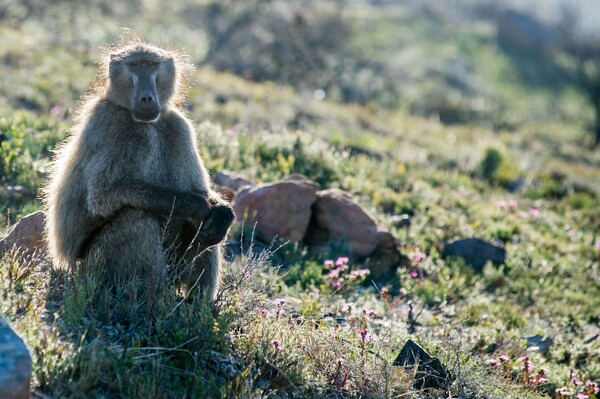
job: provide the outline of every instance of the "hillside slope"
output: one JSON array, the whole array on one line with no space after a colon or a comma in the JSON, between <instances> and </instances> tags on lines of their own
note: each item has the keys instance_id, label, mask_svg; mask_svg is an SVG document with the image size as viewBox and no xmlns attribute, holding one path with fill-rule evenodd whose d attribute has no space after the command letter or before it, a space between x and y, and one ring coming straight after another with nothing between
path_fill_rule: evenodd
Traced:
<instances>
[{"instance_id":1,"label":"hillside slope","mask_svg":"<svg viewBox=\"0 0 600 399\"><path fill-rule=\"evenodd\" d=\"M0 310L27 342L34 358L33 390L36 397L255 397L574 398L577 393L595 398L593 381L600 380L600 206L600 153L584 149L585 136L578 99L571 90L521 88L515 79L499 96L516 102L500 114L493 107L485 112L502 120L528 101L550 116L549 97L558 96L554 118L517 117L508 124L485 123L480 120L443 123L437 115L407 106L383 107L376 101L347 104L309 88L278 82L258 82L202 65L198 70L186 105L198 131L198 144L210 171L232 170L258 183L276 181L292 173L302 173L326 188L346 189L400 240L408 262L386 279L357 281L336 289L326 265L347 255L345 247L334 244L326 254L313 255L302 244L275 245L259 254L269 243L254 243L254 254L239 225L233 231L230 245L244 248L244 255L227 264L224 289L214 307L202 301L183 301L173 284L163 289L150 310L143 298L130 298L126 292L106 292L80 273L54 270L45 258L24 259L13 253L0 258ZM40 206L37 198L52 150L66 134L76 102L93 78L98 48L130 12L130 1L116 15L104 14L101 6L92 9L100 22L95 30L85 30L86 15L58 36L48 35L64 25L82 4L75 2L61 21L52 19L64 5L59 1L54 9L0 26L0 55L4 70L0 83L2 167L0 177L1 229ZM450 390L426 392L413 389L414 375L391 364L410 337L446 364L455 378ZM463 42L440 42L430 49L424 36L454 32L451 24L413 23L401 37L421 45L423 53L458 52L477 44L477 63L489 56L501 63L486 25L465 33ZM442 243L473 236L506 248L506 262L477 270L459 258L441 258ZM397 21L410 22L405 9L375 14L352 10L356 26L381 21L378 29L354 37L353 45L367 52L374 41L384 49L392 43L381 39ZM193 31L172 13L160 23L167 40ZM416 77L406 97L410 104L435 91ZM501 87L502 70L475 63L490 87ZM144 1L140 31L156 20L157 4ZM411 221L408 228L396 222L401 214ZM348 273L365 265L349 262ZM181 47L191 48L197 34ZM187 3L174 2L182 10Z\"/></svg>"}]
</instances>

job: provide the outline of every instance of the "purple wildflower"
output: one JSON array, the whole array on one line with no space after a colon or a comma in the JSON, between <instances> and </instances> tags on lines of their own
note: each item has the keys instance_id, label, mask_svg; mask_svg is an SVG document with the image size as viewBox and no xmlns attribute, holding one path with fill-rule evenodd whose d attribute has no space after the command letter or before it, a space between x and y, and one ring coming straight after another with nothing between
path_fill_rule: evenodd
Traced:
<instances>
[{"instance_id":1,"label":"purple wildflower","mask_svg":"<svg viewBox=\"0 0 600 399\"><path fill-rule=\"evenodd\" d=\"M59 118L63 117L65 112L64 107L63 107L60 105L54 105L50 110L51 115L57 118Z\"/></svg>"},{"instance_id":2,"label":"purple wildflower","mask_svg":"<svg viewBox=\"0 0 600 399\"><path fill-rule=\"evenodd\" d=\"M338 266L342 266L346 265L349 261L349 258L347 257L337 257L339 258L335 261L335 265Z\"/></svg>"},{"instance_id":3,"label":"purple wildflower","mask_svg":"<svg viewBox=\"0 0 600 399\"><path fill-rule=\"evenodd\" d=\"M591 393L592 394L596 394L600 392L600 389L598 385L595 381L587 380L586 383L585 382L587 392Z\"/></svg>"},{"instance_id":4,"label":"purple wildflower","mask_svg":"<svg viewBox=\"0 0 600 399\"><path fill-rule=\"evenodd\" d=\"M275 348L276 352L281 352L282 350L281 345L279 341L280 340L274 339L270 341L270 344Z\"/></svg>"},{"instance_id":5,"label":"purple wildflower","mask_svg":"<svg viewBox=\"0 0 600 399\"><path fill-rule=\"evenodd\" d=\"M562 397L566 396L566 397L574 395L573 394L573 392L568 388L564 386L560 388L558 388L556 389L556 393Z\"/></svg>"},{"instance_id":6,"label":"purple wildflower","mask_svg":"<svg viewBox=\"0 0 600 399\"><path fill-rule=\"evenodd\" d=\"M510 359L507 355L503 354L501 354L498 356L498 360L503 361L501 362L506 362L510 361Z\"/></svg>"},{"instance_id":7,"label":"purple wildflower","mask_svg":"<svg viewBox=\"0 0 600 399\"><path fill-rule=\"evenodd\" d=\"M360 277L365 277L369 275L370 274L370 270L368 269L358 269L351 272L351 275L354 275Z\"/></svg>"},{"instance_id":8,"label":"purple wildflower","mask_svg":"<svg viewBox=\"0 0 600 399\"><path fill-rule=\"evenodd\" d=\"M521 367L523 371L527 372L531 372L533 370L534 366L529 357L525 355L518 358L517 361L522 361L523 363L522 367Z\"/></svg>"},{"instance_id":9,"label":"purple wildflower","mask_svg":"<svg viewBox=\"0 0 600 399\"><path fill-rule=\"evenodd\" d=\"M363 328L359 333L359 335L361 339L363 344L366 342L368 342L372 339L372 335L369 333L367 328Z\"/></svg>"}]
</instances>

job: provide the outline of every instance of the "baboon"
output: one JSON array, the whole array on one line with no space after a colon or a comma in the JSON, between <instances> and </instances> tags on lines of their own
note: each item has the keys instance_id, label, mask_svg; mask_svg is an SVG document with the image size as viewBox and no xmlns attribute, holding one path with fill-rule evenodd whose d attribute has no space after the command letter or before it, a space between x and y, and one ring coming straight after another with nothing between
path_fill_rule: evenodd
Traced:
<instances>
[{"instance_id":1,"label":"baboon","mask_svg":"<svg viewBox=\"0 0 600 399\"><path fill-rule=\"evenodd\" d=\"M187 290L197 285L204 295L214 298L219 279L220 249L218 243L223 240L234 218L231 208L211 188L208 174L195 144L195 134L191 124L180 108L193 67L184 55L150 45L137 38L129 38L116 47L106 49L101 61L97 80L78 110L75 125L56 152L44 196L47 218L47 239L50 253L55 263L74 265L80 259L84 268L92 263L103 277L116 282L139 277L155 283L164 277L169 265L179 264L180 281Z\"/></svg>"}]
</instances>

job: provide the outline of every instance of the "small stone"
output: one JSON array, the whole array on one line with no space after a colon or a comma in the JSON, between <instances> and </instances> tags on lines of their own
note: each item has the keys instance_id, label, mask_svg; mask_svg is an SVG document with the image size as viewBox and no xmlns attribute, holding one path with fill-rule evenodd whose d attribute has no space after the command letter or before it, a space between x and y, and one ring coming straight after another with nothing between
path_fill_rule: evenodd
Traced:
<instances>
[{"instance_id":1,"label":"small stone","mask_svg":"<svg viewBox=\"0 0 600 399\"><path fill-rule=\"evenodd\" d=\"M24 198L33 197L33 194L31 190L21 185L17 185L13 186L6 186L6 193L8 194L9 198Z\"/></svg>"},{"instance_id":2,"label":"small stone","mask_svg":"<svg viewBox=\"0 0 600 399\"><path fill-rule=\"evenodd\" d=\"M394 227L399 228L403 228L408 229L412 224L411 217L407 214L403 214L399 215L396 215L392 217L392 221L391 222Z\"/></svg>"},{"instance_id":3,"label":"small stone","mask_svg":"<svg viewBox=\"0 0 600 399\"><path fill-rule=\"evenodd\" d=\"M544 336L538 334L538 335L531 336L526 338L526 345L528 350L533 351L537 351L543 354L548 352L553 342L552 338Z\"/></svg>"},{"instance_id":4,"label":"small stone","mask_svg":"<svg viewBox=\"0 0 600 399\"><path fill-rule=\"evenodd\" d=\"M414 389L420 390L429 389L448 389L454 379L448 370L438 359L433 357L420 346L413 341L409 339L405 344L400 353L392 365L402 367L409 369L409 373L414 373L415 377L413 385Z\"/></svg>"},{"instance_id":5,"label":"small stone","mask_svg":"<svg viewBox=\"0 0 600 399\"><path fill-rule=\"evenodd\" d=\"M476 270L480 272L488 261L490 261L495 264L501 264L505 262L506 258L506 250L502 247L497 246L478 238L469 238L467 239L462 239L451 242L446 242L443 244L442 257L445 258L450 256L461 257Z\"/></svg>"},{"instance_id":6,"label":"small stone","mask_svg":"<svg viewBox=\"0 0 600 399\"><path fill-rule=\"evenodd\" d=\"M32 371L32 360L28 349L23 341L12 329L6 320L0 315L0 398L7 399L28 399L30 396L30 382Z\"/></svg>"}]
</instances>

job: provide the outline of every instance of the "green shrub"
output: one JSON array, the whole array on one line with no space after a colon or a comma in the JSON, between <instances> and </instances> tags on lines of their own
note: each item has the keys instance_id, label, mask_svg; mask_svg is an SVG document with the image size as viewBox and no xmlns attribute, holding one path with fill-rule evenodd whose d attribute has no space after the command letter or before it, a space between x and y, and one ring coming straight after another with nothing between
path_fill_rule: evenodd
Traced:
<instances>
[{"instance_id":1,"label":"green shrub","mask_svg":"<svg viewBox=\"0 0 600 399\"><path fill-rule=\"evenodd\" d=\"M491 147L486 148L485 153L480 165L481 176L485 179L489 181L494 180L503 160L503 157L501 153L498 149Z\"/></svg>"},{"instance_id":2,"label":"green shrub","mask_svg":"<svg viewBox=\"0 0 600 399\"><path fill-rule=\"evenodd\" d=\"M298 284L304 289L313 286L319 287L324 284L323 271L323 267L315 261L310 261L305 264L292 267L288 272L284 274L284 281L289 287Z\"/></svg>"},{"instance_id":3,"label":"green shrub","mask_svg":"<svg viewBox=\"0 0 600 399\"><path fill-rule=\"evenodd\" d=\"M570 207L576 210L592 208L598 206L598 202L594 195L590 193L586 192L576 192L569 196L567 200Z\"/></svg>"}]
</instances>

